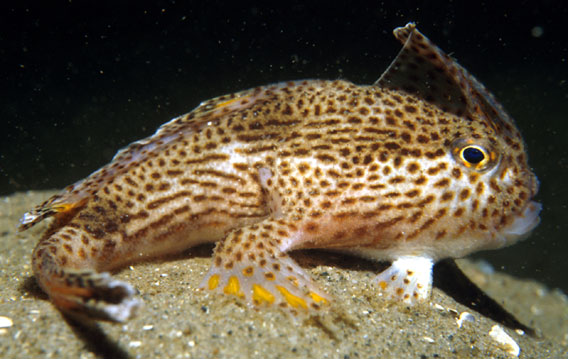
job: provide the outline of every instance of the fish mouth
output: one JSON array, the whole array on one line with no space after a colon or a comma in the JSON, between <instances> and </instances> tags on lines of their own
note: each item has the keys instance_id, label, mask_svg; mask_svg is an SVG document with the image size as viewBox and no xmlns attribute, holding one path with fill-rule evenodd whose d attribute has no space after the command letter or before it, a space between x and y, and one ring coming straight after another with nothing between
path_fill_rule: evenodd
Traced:
<instances>
[{"instance_id":1,"label":"fish mouth","mask_svg":"<svg viewBox=\"0 0 568 359\"><path fill-rule=\"evenodd\" d=\"M530 200L523 209L520 214L516 215L512 223L505 228L503 232L507 238L520 240L527 237L530 232L540 223L540 219L539 215L542 209L542 205L535 201ZM531 192L530 197L534 197L538 192L540 185L537 177L531 170L527 173L529 180L528 187Z\"/></svg>"},{"instance_id":2,"label":"fish mouth","mask_svg":"<svg viewBox=\"0 0 568 359\"><path fill-rule=\"evenodd\" d=\"M540 203L533 201L529 201L528 203L521 213L515 217L512 223L504 229L503 233L508 237L512 238L516 238L527 235L540 223L540 219L539 215L542 208L542 206Z\"/></svg>"}]
</instances>

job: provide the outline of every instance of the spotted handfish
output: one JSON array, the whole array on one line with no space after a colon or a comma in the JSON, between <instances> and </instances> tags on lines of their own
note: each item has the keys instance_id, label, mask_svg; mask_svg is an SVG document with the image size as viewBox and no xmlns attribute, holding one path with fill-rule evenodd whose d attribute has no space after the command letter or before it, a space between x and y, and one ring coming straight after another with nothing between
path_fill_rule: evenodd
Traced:
<instances>
[{"instance_id":1,"label":"spotted handfish","mask_svg":"<svg viewBox=\"0 0 568 359\"><path fill-rule=\"evenodd\" d=\"M432 285L432 266L438 260L465 256L475 251L505 247L526 236L539 222L540 204L533 201L539 184L529 165L522 137L513 121L493 96L468 72L426 38L411 23L394 31L394 35L404 47L377 82L362 87L347 81L304 80L259 87L205 101L194 110L161 126L154 135L133 143L118 152L111 162L86 178L70 186L23 216L20 227L21 231L50 216L54 220L35 248L32 261L35 278L57 308L66 313L93 319L121 322L131 318L142 304L131 285L113 278L108 272L142 259L177 252L202 243L217 242L211 267L202 282L202 289L237 297L253 306L280 306L292 313L309 313L327 306L332 300L287 253L296 249L320 248L393 263L373 279L378 294L410 304L429 299Z\"/></svg>"}]
</instances>

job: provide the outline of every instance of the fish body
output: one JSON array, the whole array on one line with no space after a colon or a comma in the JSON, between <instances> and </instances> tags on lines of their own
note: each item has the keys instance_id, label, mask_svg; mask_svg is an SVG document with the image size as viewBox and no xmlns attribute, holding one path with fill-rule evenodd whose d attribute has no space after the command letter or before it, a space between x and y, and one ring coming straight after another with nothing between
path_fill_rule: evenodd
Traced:
<instances>
[{"instance_id":1,"label":"fish body","mask_svg":"<svg viewBox=\"0 0 568 359\"><path fill-rule=\"evenodd\" d=\"M164 124L153 136L134 143L117 153L109 164L24 215L20 224L23 230L49 216L55 219L36 247L32 260L35 277L57 307L65 312L94 319L125 321L134 315L140 304L131 285L113 279L107 272L144 258L178 252L201 243L217 242L211 268L202 283L203 289L239 297L253 305L279 305L293 312L318 310L331 300L286 253L295 249L322 248L393 263L373 280L382 294L411 304L429 298L432 264L439 259L461 257L478 250L499 248L514 243L538 225L540 205L533 201L538 183L528 164L524 143L511 118L477 80L423 36L411 23L393 32L405 46L383 76L373 85L359 86L346 81L305 80L260 87L206 101L191 112Z\"/></svg>"}]
</instances>

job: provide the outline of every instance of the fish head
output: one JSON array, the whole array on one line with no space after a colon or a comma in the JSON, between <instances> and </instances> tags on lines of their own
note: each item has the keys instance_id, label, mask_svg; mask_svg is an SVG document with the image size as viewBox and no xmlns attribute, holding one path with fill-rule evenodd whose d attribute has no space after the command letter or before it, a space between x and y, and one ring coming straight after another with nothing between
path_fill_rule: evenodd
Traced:
<instances>
[{"instance_id":1,"label":"fish head","mask_svg":"<svg viewBox=\"0 0 568 359\"><path fill-rule=\"evenodd\" d=\"M528 163L528 157L525 144L518 129L511 123L498 123L482 114L469 118L462 118L461 130L456 130L454 139L450 145L452 173L460 171L463 175L453 183L460 207L469 208L469 215L470 231L475 232L472 227L478 228L477 232L470 235L484 239L483 249L495 249L512 244L526 237L538 224L541 205L533 200L538 191L539 183L537 178Z\"/></svg>"},{"instance_id":2,"label":"fish head","mask_svg":"<svg viewBox=\"0 0 568 359\"><path fill-rule=\"evenodd\" d=\"M435 173L428 179L428 185L421 188L438 199L432 204L429 212L434 220L439 213L444 213L443 227L432 226L430 236L442 233L448 238L448 249L431 255L435 257L458 257L479 250L500 248L512 244L525 237L538 225L541 205L533 200L538 191L538 180L528 163L528 157L525 143L513 120L490 92L468 72L423 35L411 23L394 31L394 36L405 45L396 58L375 85L401 93L429 104L435 109L430 122L436 123L436 132L440 134L440 140L431 148L423 152L432 154L438 148L439 156L423 157L422 162L432 169L434 163L444 167L443 174Z\"/></svg>"}]
</instances>

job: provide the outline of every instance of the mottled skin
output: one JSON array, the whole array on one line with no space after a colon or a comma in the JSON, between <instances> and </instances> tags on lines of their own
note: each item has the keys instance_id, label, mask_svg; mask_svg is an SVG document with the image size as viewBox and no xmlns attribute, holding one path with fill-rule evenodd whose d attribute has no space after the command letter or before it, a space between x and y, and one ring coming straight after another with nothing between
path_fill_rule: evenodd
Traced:
<instances>
[{"instance_id":1,"label":"mottled skin","mask_svg":"<svg viewBox=\"0 0 568 359\"><path fill-rule=\"evenodd\" d=\"M188 114L175 119L161 127L156 134L119 152L110 164L45 202L21 220L24 229L51 215L55 219L33 253L33 270L40 285L62 311L95 319L126 321L140 305L131 286L113 279L105 272L145 258L180 251L203 242L218 242L211 269L202 283L205 289L238 296L253 304L277 304L295 311L320 307L330 300L286 254L291 249L322 248L354 253L371 259L394 261L393 265L375 279L380 291L409 303L429 297L432 262L449 257L460 257L481 249L498 248L510 244L538 224L539 206L531 201L537 190L537 180L528 167L523 141L512 120L478 82L410 25L394 31L405 47L376 85L358 86L346 81L307 80L262 87L210 100Z\"/></svg>"}]
</instances>

